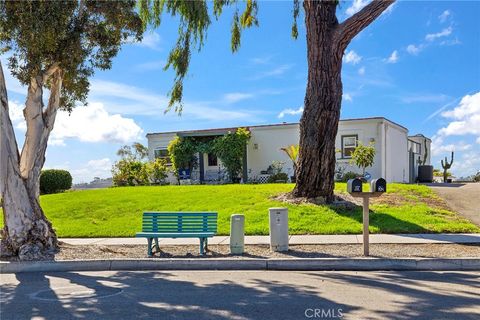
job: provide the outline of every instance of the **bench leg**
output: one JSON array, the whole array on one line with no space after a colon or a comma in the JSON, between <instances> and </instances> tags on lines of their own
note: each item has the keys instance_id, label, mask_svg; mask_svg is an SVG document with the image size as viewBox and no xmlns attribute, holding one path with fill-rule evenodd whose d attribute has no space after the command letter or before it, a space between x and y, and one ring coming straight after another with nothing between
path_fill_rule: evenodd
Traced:
<instances>
[{"instance_id":1,"label":"bench leg","mask_svg":"<svg viewBox=\"0 0 480 320\"><path fill-rule=\"evenodd\" d=\"M147 253L150 258L152 255L152 238L147 238L147 239L148 246Z\"/></svg>"},{"instance_id":2,"label":"bench leg","mask_svg":"<svg viewBox=\"0 0 480 320\"><path fill-rule=\"evenodd\" d=\"M208 252L208 238L204 238L205 240L205 252Z\"/></svg>"},{"instance_id":3,"label":"bench leg","mask_svg":"<svg viewBox=\"0 0 480 320\"><path fill-rule=\"evenodd\" d=\"M204 255L205 254L204 249L204 242L205 238L200 238L200 255Z\"/></svg>"},{"instance_id":4,"label":"bench leg","mask_svg":"<svg viewBox=\"0 0 480 320\"><path fill-rule=\"evenodd\" d=\"M159 244L158 239L159 238L154 238L155 242L155 247L158 253L159 252L160 252Z\"/></svg>"}]
</instances>

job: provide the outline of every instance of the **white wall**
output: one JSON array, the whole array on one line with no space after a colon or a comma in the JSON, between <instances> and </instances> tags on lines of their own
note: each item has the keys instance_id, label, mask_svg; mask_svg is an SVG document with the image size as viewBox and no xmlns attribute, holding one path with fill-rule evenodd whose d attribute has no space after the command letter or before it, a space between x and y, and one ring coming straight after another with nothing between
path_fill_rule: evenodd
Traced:
<instances>
[{"instance_id":1,"label":"white wall","mask_svg":"<svg viewBox=\"0 0 480 320\"><path fill-rule=\"evenodd\" d=\"M147 136L148 142L148 157L150 161L154 161L154 150L158 148L166 149L168 146L170 141L174 139L177 135L174 133L159 133L161 134L149 135ZM170 172L169 171L166 181L170 183L171 184L176 184L177 180L174 174Z\"/></svg>"},{"instance_id":2,"label":"white wall","mask_svg":"<svg viewBox=\"0 0 480 320\"><path fill-rule=\"evenodd\" d=\"M247 147L247 167L249 174L249 179L251 179L258 175L261 171L266 170L271 165L273 161L281 161L285 163L283 171L293 176L293 164L285 153L280 148L299 143L299 124L288 124L290 125L263 127L255 127L251 128L251 138Z\"/></svg>"},{"instance_id":3,"label":"white wall","mask_svg":"<svg viewBox=\"0 0 480 320\"><path fill-rule=\"evenodd\" d=\"M389 182L408 182L409 177L408 140L408 132L397 126L389 123L385 123L386 145L386 174L385 179Z\"/></svg>"},{"instance_id":4,"label":"white wall","mask_svg":"<svg viewBox=\"0 0 480 320\"><path fill-rule=\"evenodd\" d=\"M341 121L336 139L336 149L341 149L341 136L356 134L361 142L366 146L373 140L376 151L373 167L366 168L373 178L384 177L390 182L407 182L409 174L408 169L407 130L382 119L366 119L364 120ZM273 161L281 161L285 163L283 171L293 176L293 166L289 158L280 148L299 143L299 124L286 124L275 126L251 127L251 138L247 147L247 167L250 180L269 167ZM174 138L176 134L170 133L166 134L148 135L149 158L153 159L153 149L160 147L167 147L169 142ZM349 164L349 159L341 159L341 153L336 154L338 165L345 166L346 170L361 173L361 169ZM208 162L205 154L204 162L206 167Z\"/></svg>"},{"instance_id":5,"label":"white wall","mask_svg":"<svg viewBox=\"0 0 480 320\"><path fill-rule=\"evenodd\" d=\"M154 150L158 148L166 149L168 146L170 141L174 139L177 135L174 133L158 133L160 134L149 135L147 136L148 142L148 156L150 161L154 161Z\"/></svg>"},{"instance_id":6,"label":"white wall","mask_svg":"<svg viewBox=\"0 0 480 320\"><path fill-rule=\"evenodd\" d=\"M370 173L373 178L377 178L382 176L381 138L381 128L379 124L382 120L372 119L374 120L352 121L340 122L335 144L337 149L341 149L341 137L345 135L358 135L358 140L364 145L368 145L372 142L376 150L376 154L374 159L374 163L372 167L367 167L366 172ZM341 165L341 166L345 167L345 172L352 171L358 173L362 173L362 169L354 165L350 165L350 158L345 159L343 158L341 152L336 153L337 161L337 166Z\"/></svg>"}]
</instances>

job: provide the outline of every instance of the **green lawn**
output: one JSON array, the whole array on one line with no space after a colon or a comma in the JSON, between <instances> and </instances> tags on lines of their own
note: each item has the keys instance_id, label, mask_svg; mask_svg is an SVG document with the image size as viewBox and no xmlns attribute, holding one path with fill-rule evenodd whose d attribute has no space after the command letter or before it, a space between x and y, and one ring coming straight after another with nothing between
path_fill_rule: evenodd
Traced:
<instances>
[{"instance_id":1,"label":"green lawn","mask_svg":"<svg viewBox=\"0 0 480 320\"><path fill-rule=\"evenodd\" d=\"M268 207L286 206L281 202L270 200L273 195L289 191L293 188L293 184L263 184L261 185L209 185L185 186L129 187L69 192L41 196L41 204L60 237L110 237L133 236L141 227L141 215L143 211L217 211L219 215L219 234L225 235L229 233L229 216L234 213L241 213L246 215L246 234L268 234ZM388 202L371 205L370 231L374 233L424 233L447 232L480 232L480 228L435 204L438 199L430 189L424 186L395 184L390 184L386 199L396 198L396 203ZM361 233L361 207L354 210L341 210L327 206L308 204L294 205L289 203L289 228L291 234L348 234ZM345 184L339 183L335 189L340 192L345 192Z\"/></svg>"}]
</instances>

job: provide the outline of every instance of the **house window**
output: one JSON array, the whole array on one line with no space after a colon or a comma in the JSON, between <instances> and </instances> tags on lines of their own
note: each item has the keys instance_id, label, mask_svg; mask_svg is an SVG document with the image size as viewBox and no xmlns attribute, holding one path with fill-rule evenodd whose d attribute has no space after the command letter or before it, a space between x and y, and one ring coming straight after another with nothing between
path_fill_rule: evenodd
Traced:
<instances>
[{"instance_id":1,"label":"house window","mask_svg":"<svg viewBox=\"0 0 480 320\"><path fill-rule=\"evenodd\" d=\"M160 148L154 150L154 157L157 158L165 159L167 165L171 165L171 160L167 149L165 148L160 149Z\"/></svg>"},{"instance_id":2,"label":"house window","mask_svg":"<svg viewBox=\"0 0 480 320\"><path fill-rule=\"evenodd\" d=\"M217 157L213 154L210 153L207 155L208 159L208 166L216 166L218 165L218 161Z\"/></svg>"},{"instance_id":3,"label":"house window","mask_svg":"<svg viewBox=\"0 0 480 320\"><path fill-rule=\"evenodd\" d=\"M357 147L358 135L344 135L346 136L341 136L342 150L342 158L351 158L351 156L356 147Z\"/></svg>"}]
</instances>

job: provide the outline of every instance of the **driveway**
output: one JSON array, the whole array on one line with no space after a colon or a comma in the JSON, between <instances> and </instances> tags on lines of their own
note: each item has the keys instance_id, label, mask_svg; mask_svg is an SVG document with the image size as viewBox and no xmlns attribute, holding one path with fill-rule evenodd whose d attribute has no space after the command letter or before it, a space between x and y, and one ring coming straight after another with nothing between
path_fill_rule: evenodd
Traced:
<instances>
[{"instance_id":1,"label":"driveway","mask_svg":"<svg viewBox=\"0 0 480 320\"><path fill-rule=\"evenodd\" d=\"M446 200L446 201L451 208L476 224L480 226L480 183L472 183L462 184L452 183L450 184L430 184L429 187L433 189L439 196Z\"/></svg>"}]
</instances>

